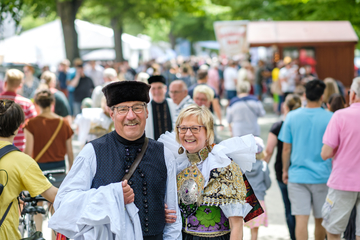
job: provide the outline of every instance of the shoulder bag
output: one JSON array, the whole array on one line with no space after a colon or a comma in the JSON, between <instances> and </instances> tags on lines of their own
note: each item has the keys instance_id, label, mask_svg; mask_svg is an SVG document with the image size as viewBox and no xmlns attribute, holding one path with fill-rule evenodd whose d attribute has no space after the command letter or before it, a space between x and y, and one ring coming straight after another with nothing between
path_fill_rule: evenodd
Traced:
<instances>
[{"instance_id":1,"label":"shoulder bag","mask_svg":"<svg viewBox=\"0 0 360 240\"><path fill-rule=\"evenodd\" d=\"M59 124L58 125L55 131L48 142L47 143L39 153L36 157L37 158L34 158L36 162L38 161L47 150L50 146L54 140L55 138L58 134L62 126L63 122L63 118L60 118Z\"/></svg>"}]
</instances>

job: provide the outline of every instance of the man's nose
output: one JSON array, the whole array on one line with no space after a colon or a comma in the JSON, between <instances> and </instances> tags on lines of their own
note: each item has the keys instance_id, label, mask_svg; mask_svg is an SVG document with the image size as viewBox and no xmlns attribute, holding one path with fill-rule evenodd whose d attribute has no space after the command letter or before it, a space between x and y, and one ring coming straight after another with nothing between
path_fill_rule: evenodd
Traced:
<instances>
[{"instance_id":1,"label":"man's nose","mask_svg":"<svg viewBox=\"0 0 360 240\"><path fill-rule=\"evenodd\" d=\"M129 108L129 110L126 117L128 118L126 119L135 119L136 118L136 114L133 112L132 108Z\"/></svg>"}]
</instances>

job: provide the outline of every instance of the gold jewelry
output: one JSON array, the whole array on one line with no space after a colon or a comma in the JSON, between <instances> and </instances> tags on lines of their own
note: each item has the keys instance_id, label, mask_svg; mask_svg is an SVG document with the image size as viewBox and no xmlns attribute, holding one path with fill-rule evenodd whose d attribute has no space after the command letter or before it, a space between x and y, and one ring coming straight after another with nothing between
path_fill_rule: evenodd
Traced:
<instances>
[{"instance_id":1,"label":"gold jewelry","mask_svg":"<svg viewBox=\"0 0 360 240\"><path fill-rule=\"evenodd\" d=\"M205 160L208 156L209 152L211 152L212 148L211 146L206 146L203 148L198 152L194 153L190 153L186 152L187 157L191 164L199 164Z\"/></svg>"},{"instance_id":2,"label":"gold jewelry","mask_svg":"<svg viewBox=\"0 0 360 240\"><path fill-rule=\"evenodd\" d=\"M179 156L180 155L184 153L184 148L183 147L179 147L178 152Z\"/></svg>"}]
</instances>

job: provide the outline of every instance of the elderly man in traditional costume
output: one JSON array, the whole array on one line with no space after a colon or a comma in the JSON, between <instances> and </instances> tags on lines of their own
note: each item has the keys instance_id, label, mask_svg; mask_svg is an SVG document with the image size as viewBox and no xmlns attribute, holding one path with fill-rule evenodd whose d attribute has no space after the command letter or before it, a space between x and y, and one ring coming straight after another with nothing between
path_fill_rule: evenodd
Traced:
<instances>
[{"instance_id":1,"label":"elderly man in traditional costume","mask_svg":"<svg viewBox=\"0 0 360 240\"><path fill-rule=\"evenodd\" d=\"M173 129L175 121L175 110L176 106L171 99L166 97L167 88L165 84L167 80L161 75L157 75L149 77L148 81L151 86L150 92L152 99L148 105L149 117L147 121L145 130L147 137L157 140L161 135L167 131L171 132Z\"/></svg>"},{"instance_id":2,"label":"elderly man in traditional costume","mask_svg":"<svg viewBox=\"0 0 360 240\"><path fill-rule=\"evenodd\" d=\"M112 82L103 89L108 105L111 110L110 115L114 123L115 130L87 144L79 154L71 170L61 186L54 205L56 210L49 224L51 228L74 240L87 239L121 239L125 240L140 239L150 240L167 239L181 239L181 220L177 206L176 179L176 165L172 153L164 147L162 143L146 138L144 131L148 112L146 103L149 103L149 85L141 82L132 81ZM174 224L165 224L165 203L171 209L175 210L179 220Z\"/></svg>"}]
</instances>

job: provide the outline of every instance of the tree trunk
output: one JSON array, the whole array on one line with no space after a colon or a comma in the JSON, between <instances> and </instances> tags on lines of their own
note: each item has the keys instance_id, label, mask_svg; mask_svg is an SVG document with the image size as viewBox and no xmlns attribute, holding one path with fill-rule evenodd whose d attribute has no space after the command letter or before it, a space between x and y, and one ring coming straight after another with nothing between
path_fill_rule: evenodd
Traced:
<instances>
[{"instance_id":1,"label":"tree trunk","mask_svg":"<svg viewBox=\"0 0 360 240\"><path fill-rule=\"evenodd\" d=\"M169 40L171 44L171 48L174 50L175 50L176 42L176 37L173 33L172 26L171 26L169 35L167 36L169 36Z\"/></svg>"},{"instance_id":2,"label":"tree trunk","mask_svg":"<svg viewBox=\"0 0 360 240\"><path fill-rule=\"evenodd\" d=\"M76 58L80 57L78 45L78 36L75 27L75 21L77 12L82 3L83 0L71 0L67 1L57 0L57 12L61 19L63 33L64 37L64 41L67 60L68 58L71 62Z\"/></svg>"},{"instance_id":3,"label":"tree trunk","mask_svg":"<svg viewBox=\"0 0 360 240\"><path fill-rule=\"evenodd\" d=\"M116 55L115 61L118 62L120 62L124 61L122 46L122 41L121 37L123 32L123 25L121 20L117 17L113 17L112 19L111 17L111 25L114 32L114 47Z\"/></svg>"}]
</instances>

